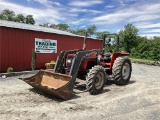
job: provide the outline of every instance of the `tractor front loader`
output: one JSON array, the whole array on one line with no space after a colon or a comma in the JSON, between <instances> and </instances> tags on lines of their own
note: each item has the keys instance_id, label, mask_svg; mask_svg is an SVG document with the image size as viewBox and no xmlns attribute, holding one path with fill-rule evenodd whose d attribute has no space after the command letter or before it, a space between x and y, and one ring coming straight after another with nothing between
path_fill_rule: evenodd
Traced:
<instances>
[{"instance_id":1,"label":"tractor front loader","mask_svg":"<svg viewBox=\"0 0 160 120\"><path fill-rule=\"evenodd\" d=\"M61 51L61 52L57 58L55 66L54 71L41 70L35 75L31 77L27 78L20 78L24 81L33 87L41 91L55 96L61 98L65 100L71 99L73 95L73 89L75 84L76 78L85 79L86 81L86 88L89 92L92 95L101 93L106 82L107 78L107 76L112 76L113 80L115 80L116 84L119 85L126 85L129 81L131 74L132 68L130 60L126 57L129 53L125 52L118 52L119 42L119 37L117 34L117 45L116 49L117 51L109 55L108 54L104 52L105 46L106 36L110 35L108 34L104 35L102 49L85 50L86 45L86 41L87 33L84 39L83 49L72 50L66 51Z\"/></svg>"}]
</instances>

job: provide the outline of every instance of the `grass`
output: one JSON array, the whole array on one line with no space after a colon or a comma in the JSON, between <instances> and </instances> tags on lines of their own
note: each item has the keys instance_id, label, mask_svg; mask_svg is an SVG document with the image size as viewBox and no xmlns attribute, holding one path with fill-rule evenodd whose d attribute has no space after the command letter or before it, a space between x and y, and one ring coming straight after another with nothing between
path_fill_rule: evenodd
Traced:
<instances>
[{"instance_id":1,"label":"grass","mask_svg":"<svg viewBox=\"0 0 160 120\"><path fill-rule=\"evenodd\" d=\"M148 60L140 59L130 58L132 62L136 62L147 63L151 63L151 64L156 62L152 60ZM160 61L155 61L159 63L160 63Z\"/></svg>"}]
</instances>

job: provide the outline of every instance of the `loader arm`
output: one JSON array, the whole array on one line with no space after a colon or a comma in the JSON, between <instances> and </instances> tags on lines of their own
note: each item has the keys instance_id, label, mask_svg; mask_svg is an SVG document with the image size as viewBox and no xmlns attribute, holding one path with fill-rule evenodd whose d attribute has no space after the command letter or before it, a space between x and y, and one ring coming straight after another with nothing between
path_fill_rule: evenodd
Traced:
<instances>
[{"instance_id":1,"label":"loader arm","mask_svg":"<svg viewBox=\"0 0 160 120\"><path fill-rule=\"evenodd\" d=\"M64 73L63 70L65 65L66 55L69 54L73 54L71 53L77 54L75 53L83 50L81 49L74 49L76 50L63 51L62 50L57 58L56 63L54 68L54 72L59 73Z\"/></svg>"},{"instance_id":2,"label":"loader arm","mask_svg":"<svg viewBox=\"0 0 160 120\"><path fill-rule=\"evenodd\" d=\"M72 90L73 92L73 90L77 76L79 67L80 67L82 60L83 60L88 56L96 52L99 53L100 53L101 50L97 49L96 50L82 51L78 52L74 58L73 61L69 75L72 76L72 80L71 78L70 83L68 86L69 88L68 89Z\"/></svg>"},{"instance_id":3,"label":"loader arm","mask_svg":"<svg viewBox=\"0 0 160 120\"><path fill-rule=\"evenodd\" d=\"M81 64L82 60L83 60L88 56L96 52L99 53L100 53L101 50L97 49L96 50L82 51L78 52L74 58L73 61L69 75L76 77L77 77L78 70Z\"/></svg>"},{"instance_id":4,"label":"loader arm","mask_svg":"<svg viewBox=\"0 0 160 120\"><path fill-rule=\"evenodd\" d=\"M66 52L65 51L61 51L60 55L57 57L56 63L54 68L54 72L60 73L64 72L62 70L64 69L62 69L64 66L65 61L64 63L65 59Z\"/></svg>"}]
</instances>

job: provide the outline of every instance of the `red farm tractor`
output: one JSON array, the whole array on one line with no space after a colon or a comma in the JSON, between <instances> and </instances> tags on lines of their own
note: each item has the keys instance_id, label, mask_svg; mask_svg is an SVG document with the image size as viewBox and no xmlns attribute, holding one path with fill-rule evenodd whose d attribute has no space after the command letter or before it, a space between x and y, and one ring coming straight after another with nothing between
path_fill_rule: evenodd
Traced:
<instances>
[{"instance_id":1,"label":"red farm tractor","mask_svg":"<svg viewBox=\"0 0 160 120\"><path fill-rule=\"evenodd\" d=\"M103 42L102 49L85 50L86 44L86 40L87 34L84 39L83 49L79 49L66 51L61 51L61 52L57 58L56 64L53 72L45 70L41 70L35 75L31 77L27 78L22 78L24 81L33 87L40 90L45 93L53 95L66 100L71 98L73 94L73 89L75 84L76 78L85 79L86 81L86 88L89 92L92 95L101 93L103 91L103 87L105 86L106 81L110 78L115 81L116 85L125 85L129 82L131 75L132 67L130 59L127 56L130 54L126 52L118 52L119 50L119 36L116 34L105 34L103 38ZM116 37L116 52L112 53L105 53L106 39L107 41L108 36L114 36L115 39Z\"/></svg>"}]
</instances>

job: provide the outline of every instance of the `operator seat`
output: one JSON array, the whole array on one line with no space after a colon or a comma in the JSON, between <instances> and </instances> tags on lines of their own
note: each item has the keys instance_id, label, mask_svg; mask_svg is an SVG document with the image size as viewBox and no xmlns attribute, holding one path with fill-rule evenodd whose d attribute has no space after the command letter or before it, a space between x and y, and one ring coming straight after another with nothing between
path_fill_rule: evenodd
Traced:
<instances>
[{"instance_id":1,"label":"operator seat","mask_svg":"<svg viewBox=\"0 0 160 120\"><path fill-rule=\"evenodd\" d=\"M112 53L108 52L105 53L101 56L104 56L100 59L104 62L110 62Z\"/></svg>"}]
</instances>

